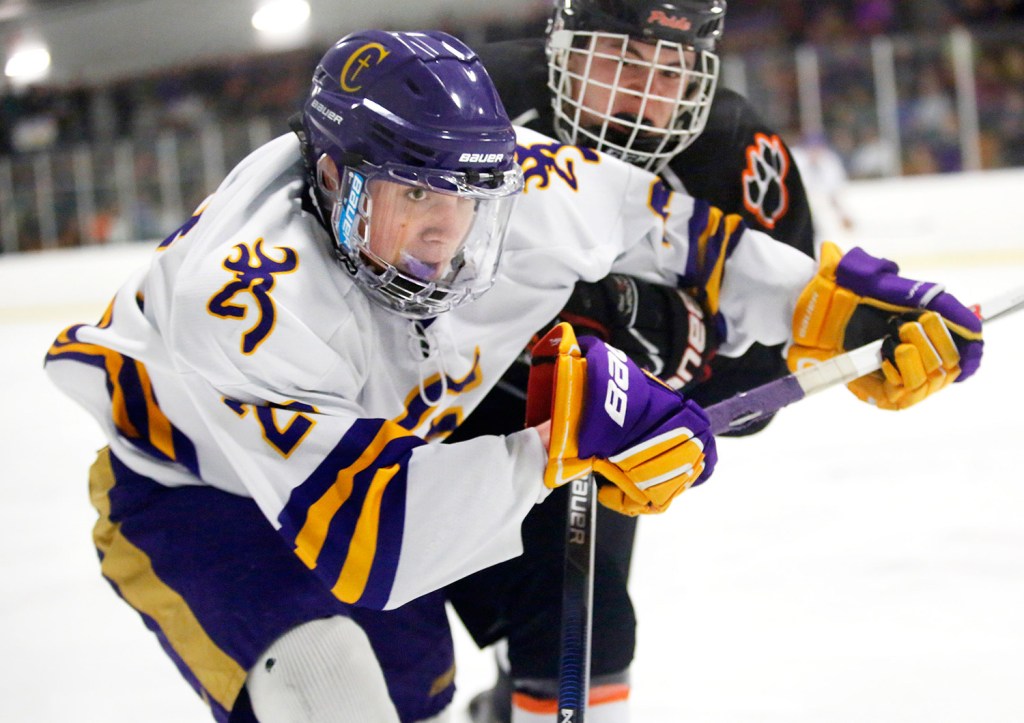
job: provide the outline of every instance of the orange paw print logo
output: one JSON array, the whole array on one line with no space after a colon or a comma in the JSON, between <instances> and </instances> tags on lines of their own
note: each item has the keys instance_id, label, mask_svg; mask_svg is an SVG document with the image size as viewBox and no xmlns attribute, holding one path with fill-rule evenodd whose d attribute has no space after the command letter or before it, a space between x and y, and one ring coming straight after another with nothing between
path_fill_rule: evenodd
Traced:
<instances>
[{"instance_id":1,"label":"orange paw print logo","mask_svg":"<svg viewBox=\"0 0 1024 723\"><path fill-rule=\"evenodd\" d=\"M742 176L743 182L744 204L748 212L765 228L772 229L788 210L788 193L786 182L790 166L790 160L780 138L776 135L769 136L759 133L755 137L755 142L746 149L747 166Z\"/></svg>"}]
</instances>

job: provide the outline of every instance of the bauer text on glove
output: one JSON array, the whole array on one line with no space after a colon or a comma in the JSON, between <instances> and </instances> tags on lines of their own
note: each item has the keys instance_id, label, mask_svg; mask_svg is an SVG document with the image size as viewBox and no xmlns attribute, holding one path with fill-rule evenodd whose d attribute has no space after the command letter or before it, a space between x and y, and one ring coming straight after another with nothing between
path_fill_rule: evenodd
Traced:
<instances>
[{"instance_id":1,"label":"bauer text on glove","mask_svg":"<svg viewBox=\"0 0 1024 723\"><path fill-rule=\"evenodd\" d=\"M535 346L528 396L528 423L535 424L544 419L545 410L552 422L550 452L544 483L555 487L593 471L608 480L599 490L598 499L607 506L628 515L663 511L678 494L709 477L718 458L708 419L700 407L641 370L620 351L593 337L576 338L568 324L558 325Z\"/></svg>"}]
</instances>

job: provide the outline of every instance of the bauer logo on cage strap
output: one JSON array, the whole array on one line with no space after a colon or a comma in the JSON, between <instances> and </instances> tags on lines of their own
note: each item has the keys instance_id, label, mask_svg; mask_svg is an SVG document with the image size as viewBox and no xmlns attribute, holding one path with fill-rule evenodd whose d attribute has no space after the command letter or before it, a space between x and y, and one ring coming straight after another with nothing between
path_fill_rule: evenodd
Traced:
<instances>
[{"instance_id":1,"label":"bauer logo on cage strap","mask_svg":"<svg viewBox=\"0 0 1024 723\"><path fill-rule=\"evenodd\" d=\"M342 244L350 248L349 238L353 225L357 216L364 186L364 179L360 174L353 172L350 176L349 190L338 221L338 240Z\"/></svg>"}]
</instances>

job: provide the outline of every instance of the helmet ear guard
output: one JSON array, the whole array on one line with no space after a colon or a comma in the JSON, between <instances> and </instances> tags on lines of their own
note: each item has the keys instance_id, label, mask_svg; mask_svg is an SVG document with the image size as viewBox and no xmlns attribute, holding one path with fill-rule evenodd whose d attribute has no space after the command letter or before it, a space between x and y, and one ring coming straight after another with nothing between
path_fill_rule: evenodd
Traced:
<instances>
[{"instance_id":1,"label":"helmet ear guard","mask_svg":"<svg viewBox=\"0 0 1024 723\"><path fill-rule=\"evenodd\" d=\"M323 193L331 194L340 192L341 184L340 176L337 165L331 157L327 154L323 152L318 159L315 166L315 175L317 190Z\"/></svg>"}]
</instances>

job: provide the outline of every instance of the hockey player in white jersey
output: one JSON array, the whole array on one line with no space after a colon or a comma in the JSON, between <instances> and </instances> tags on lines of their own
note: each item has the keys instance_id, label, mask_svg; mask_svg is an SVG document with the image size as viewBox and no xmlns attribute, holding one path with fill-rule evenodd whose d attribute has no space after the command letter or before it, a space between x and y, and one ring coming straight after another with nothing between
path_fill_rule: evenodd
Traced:
<instances>
[{"instance_id":1,"label":"hockey player in white jersey","mask_svg":"<svg viewBox=\"0 0 1024 723\"><path fill-rule=\"evenodd\" d=\"M442 717L453 692L454 664L441 587L459 577L520 553L519 523L551 488L598 466L610 482L598 492L602 503L627 515L663 511L678 494L710 476L717 456L705 413L596 339L563 334L559 352L580 375L558 375L548 398L530 400L551 409L551 424L449 445L437 444L472 410L538 330L562 308L577 280L598 280L615 271L701 289L723 333L722 354L739 354L752 343L793 343L794 355L829 356L870 333L879 310L905 319L889 373L872 381L876 399L892 405L971 375L981 360L980 322L940 287L903 280L892 266L861 253L829 256L823 266L695 200L666 192L653 175L622 162L527 131L514 132L479 61L461 42L441 33L367 32L344 37L320 60L296 135L281 136L243 160L185 224L160 245L151 264L125 283L98 324L70 326L51 346L46 369L57 384L96 416L109 441L90 471L90 495L100 516L93 535L106 579L143 620L218 721L418 721ZM620 404L606 404L605 389L614 382Z\"/></svg>"}]
</instances>

